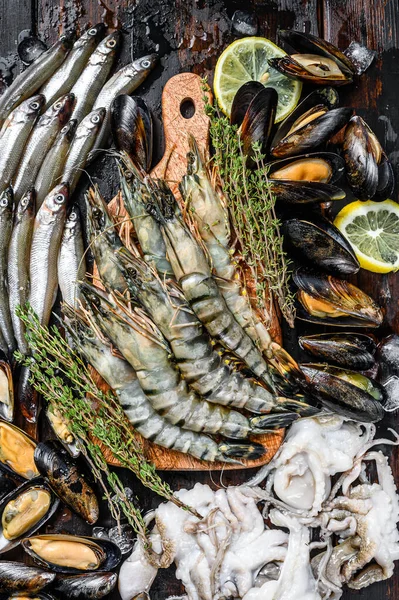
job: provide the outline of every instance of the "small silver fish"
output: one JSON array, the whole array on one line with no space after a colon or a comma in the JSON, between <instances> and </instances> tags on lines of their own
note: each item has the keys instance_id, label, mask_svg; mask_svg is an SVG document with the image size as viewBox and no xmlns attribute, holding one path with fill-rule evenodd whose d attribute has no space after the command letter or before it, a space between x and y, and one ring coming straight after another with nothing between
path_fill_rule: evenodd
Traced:
<instances>
[{"instance_id":1,"label":"small silver fish","mask_svg":"<svg viewBox=\"0 0 399 600\"><path fill-rule=\"evenodd\" d=\"M10 310L7 283L8 250L12 231L14 205L12 188L8 188L2 194L0 198L0 329L2 335L0 341L3 351L7 353L11 356L16 347ZM5 341L5 347L2 346Z\"/></svg>"},{"instance_id":2,"label":"small silver fish","mask_svg":"<svg viewBox=\"0 0 399 600\"><path fill-rule=\"evenodd\" d=\"M21 198L34 183L41 164L60 130L68 120L74 105L74 98L73 94L66 94L54 102L38 120L31 133L26 145L13 183L14 197L15 202L17 205Z\"/></svg>"},{"instance_id":3,"label":"small silver fish","mask_svg":"<svg viewBox=\"0 0 399 600\"><path fill-rule=\"evenodd\" d=\"M87 161L87 157L92 149L106 114L105 108L99 108L89 113L80 124L77 129L68 154L61 180L68 183L70 188L70 196L75 189Z\"/></svg>"},{"instance_id":4,"label":"small silver fish","mask_svg":"<svg viewBox=\"0 0 399 600\"><path fill-rule=\"evenodd\" d=\"M39 91L46 97L46 109L59 97L69 92L80 76L97 44L101 40L105 33L106 27L103 23L100 23L90 28L77 39L66 59Z\"/></svg>"},{"instance_id":5,"label":"small silver fish","mask_svg":"<svg viewBox=\"0 0 399 600\"><path fill-rule=\"evenodd\" d=\"M16 78L0 99L0 125L2 125L10 113L23 101L28 98L38 90L51 76L64 60L72 46L75 32L73 31L60 37L58 41L44 53L26 69L16 77Z\"/></svg>"},{"instance_id":6,"label":"small silver fish","mask_svg":"<svg viewBox=\"0 0 399 600\"><path fill-rule=\"evenodd\" d=\"M29 264L33 227L35 216L35 194L33 189L29 189L19 203L16 209L8 252L8 283L9 303L14 332L18 347L21 352L26 355L29 351L28 345L25 336L25 326L19 317L14 313L17 306L25 307L28 298L29 288Z\"/></svg>"},{"instance_id":7,"label":"small silver fish","mask_svg":"<svg viewBox=\"0 0 399 600\"><path fill-rule=\"evenodd\" d=\"M102 40L90 57L87 65L71 90L76 96L76 104L72 116L80 122L92 109L95 101L107 79L113 64L117 50L121 42L121 32L115 31Z\"/></svg>"},{"instance_id":8,"label":"small silver fish","mask_svg":"<svg viewBox=\"0 0 399 600\"><path fill-rule=\"evenodd\" d=\"M58 279L63 301L72 307L76 306L79 295L78 289L76 282L83 280L86 272L86 265L79 206L74 205L66 221L58 257Z\"/></svg>"},{"instance_id":9,"label":"small silver fish","mask_svg":"<svg viewBox=\"0 0 399 600\"><path fill-rule=\"evenodd\" d=\"M36 95L20 104L9 116L4 123L0 133L2 150L0 157L0 192L4 191L10 184L18 166L26 143L38 116L44 104L44 96L40 95Z\"/></svg>"},{"instance_id":10,"label":"small silver fish","mask_svg":"<svg viewBox=\"0 0 399 600\"><path fill-rule=\"evenodd\" d=\"M30 284L29 303L37 315L42 325L48 325L51 314L51 310L55 300L58 285L57 268L57 260L66 218L66 211L69 198L69 185L62 183L54 188L46 197L35 218L31 249L29 273L30 277Z\"/></svg>"},{"instance_id":11,"label":"small silver fish","mask_svg":"<svg viewBox=\"0 0 399 600\"><path fill-rule=\"evenodd\" d=\"M53 144L47 153L41 165L35 181L34 187L36 192L36 210L39 209L48 193L55 187L55 185L61 182L61 177L71 143L76 131L77 125L77 121L73 118L64 126L58 134Z\"/></svg>"}]
</instances>

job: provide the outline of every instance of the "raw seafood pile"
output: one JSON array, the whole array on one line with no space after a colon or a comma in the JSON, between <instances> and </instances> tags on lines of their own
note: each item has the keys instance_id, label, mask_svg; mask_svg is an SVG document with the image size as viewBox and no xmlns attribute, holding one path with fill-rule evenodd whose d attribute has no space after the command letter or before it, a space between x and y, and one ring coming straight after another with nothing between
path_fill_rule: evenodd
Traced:
<instances>
[{"instance_id":1,"label":"raw seafood pile","mask_svg":"<svg viewBox=\"0 0 399 600\"><path fill-rule=\"evenodd\" d=\"M219 598L317 600L341 597L343 584L358 589L391 576L398 553L398 498L386 456L370 448L383 442L375 438L375 423L395 407L397 336L384 340L378 348L371 336L357 333L304 335L299 344L323 363L298 364L270 337L268 309L248 292L246 273L256 271L256 265L246 265L232 214L232 197L224 193L222 172L213 171L190 136L186 174L180 184L181 200L174 197L166 180L150 178L153 141L151 114L143 99L130 96L155 63L152 55L125 67L109 78L121 33L113 32L101 41L106 29L98 24L75 42L65 35L20 75L0 99L0 115L5 152L0 162L0 225L3 283L0 287L0 345L10 359L16 346L25 357L33 351L16 307L28 301L40 325L48 325L59 284L67 343L98 372L114 392L133 429L153 443L210 463L223 462L241 465L243 460L261 458L266 450L256 437L282 427L291 427L279 452L246 486L215 491L199 485L175 495L189 510L172 501L157 507L148 547L139 533L136 546L120 571L119 587L123 600L147 593L159 568L175 563L189 600ZM349 185L361 200L384 201L394 188L393 172L387 156L368 125L349 108L338 108L338 95L331 86L315 90L276 128L278 96L275 90L252 80L238 89L231 106L231 125L248 169L262 170L269 194L290 213L284 224L284 233L298 260L294 274L298 318L324 325L376 328L383 322L383 311L367 294L344 278L361 268L350 242L317 210L298 216L296 206L325 204L346 197L336 184L345 172ZM97 538L39 532L62 504L93 526L99 519L98 491L79 461L79 453L88 458L73 425L47 396L46 414L58 440L37 443L14 425L14 397L10 364L3 360L0 435L0 467L10 474L4 477L4 495L0 503L1 524L0 553L20 544L38 568L0 560L0 583L8 594L22 590L47 598L47 588L68 597L100 598L115 588L124 540L119 529ZM318 84L338 85L352 82L355 67L339 51L317 38L293 32L284 35L300 53L269 62L279 71ZM85 194L86 223L81 227L79 208L69 202L85 165L108 144L112 129L120 181L117 211L109 209L96 186ZM34 423L39 409L26 363L19 380L19 399L24 416ZM83 227L97 270L86 275ZM374 365L378 356L380 383L364 372ZM378 475L374 480L365 467L374 461ZM45 373L57 371L61 364L49 362ZM344 129L342 144L333 137Z\"/></svg>"},{"instance_id":2,"label":"raw seafood pile","mask_svg":"<svg viewBox=\"0 0 399 600\"><path fill-rule=\"evenodd\" d=\"M359 589L392 576L395 560L399 559L399 499L391 470L383 453L373 448L381 444L398 444L398 437L395 441L375 439L375 426L351 421L336 415L325 414L301 419L292 425L284 443L271 462L260 470L248 484L214 491L208 486L197 483L192 490L179 490L179 497L196 508L203 518L199 520L170 503L162 504L149 516L155 523L151 533L151 541L164 567L174 562L176 567L176 577L182 581L188 600L210 600L221 597L241 598L247 600L270 598L277 600L321 600L341 597L344 584L353 589ZM158 570L146 557L142 544L138 541L131 555L122 565L119 577L119 590L123 600L132 600L138 593L149 592ZM377 479L372 481L365 468L372 462L376 465ZM261 500L264 506L261 513L257 505Z\"/></svg>"}]
</instances>

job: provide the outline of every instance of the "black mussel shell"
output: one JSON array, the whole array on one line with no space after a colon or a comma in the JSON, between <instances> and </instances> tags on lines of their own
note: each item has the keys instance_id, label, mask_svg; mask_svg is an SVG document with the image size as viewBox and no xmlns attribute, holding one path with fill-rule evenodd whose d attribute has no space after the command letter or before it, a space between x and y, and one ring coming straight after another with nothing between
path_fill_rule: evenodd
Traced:
<instances>
[{"instance_id":1,"label":"black mussel shell","mask_svg":"<svg viewBox=\"0 0 399 600\"><path fill-rule=\"evenodd\" d=\"M255 166L252 159L254 154L253 145L258 143L262 154L267 154L270 146L270 136L276 114L278 99L278 94L274 88L264 88L254 97L246 112L240 128L240 137L242 141L243 151L244 155L248 157L248 164Z\"/></svg>"},{"instance_id":2,"label":"black mussel shell","mask_svg":"<svg viewBox=\"0 0 399 600\"><path fill-rule=\"evenodd\" d=\"M332 411L352 419L363 422L378 422L383 418L384 414L383 404L385 400L385 394L383 388L375 381L357 372L322 364L300 364L301 368L308 379L309 392L318 397L324 406Z\"/></svg>"},{"instance_id":3,"label":"black mussel shell","mask_svg":"<svg viewBox=\"0 0 399 600\"><path fill-rule=\"evenodd\" d=\"M349 243L337 228L329 221L321 216L312 215L312 220L295 218L284 221L283 231L295 253L297 259L297 251L300 254L299 259L304 259L312 264L313 267L322 269L323 271L340 276L345 276L359 272L360 267L359 263L353 250Z\"/></svg>"},{"instance_id":4,"label":"black mussel shell","mask_svg":"<svg viewBox=\"0 0 399 600\"><path fill-rule=\"evenodd\" d=\"M293 273L293 280L298 288L297 299L299 304L297 314L298 319L328 325L362 327L377 327L381 325L383 320L383 314L380 308L370 296L349 282L334 277L330 275L315 272L310 269L300 268Z\"/></svg>"},{"instance_id":5,"label":"black mussel shell","mask_svg":"<svg viewBox=\"0 0 399 600\"><path fill-rule=\"evenodd\" d=\"M111 106L111 125L112 133L116 148L122 152L126 152L135 165L148 172L151 166L153 141L152 120L151 114L143 99L139 97L131 97L127 95L120 95L115 98Z\"/></svg>"},{"instance_id":6,"label":"black mussel shell","mask_svg":"<svg viewBox=\"0 0 399 600\"><path fill-rule=\"evenodd\" d=\"M34 451L37 444L35 440L29 436L22 430L15 426L0 419L0 470L8 472L20 479L32 479L40 475L34 462ZM9 450L15 448L15 454L11 455ZM21 448L21 447L23 447L23 454ZM4 449L3 446L3 439L4 441Z\"/></svg>"},{"instance_id":7,"label":"black mussel shell","mask_svg":"<svg viewBox=\"0 0 399 600\"><path fill-rule=\"evenodd\" d=\"M271 147L276 146L289 132L300 117L309 111L318 107L322 108L326 111L338 107L339 99L337 91L331 87L325 87L314 91L307 96L301 101L290 115L280 123L272 141Z\"/></svg>"},{"instance_id":8,"label":"black mussel shell","mask_svg":"<svg viewBox=\"0 0 399 600\"><path fill-rule=\"evenodd\" d=\"M21 60L25 65L29 65L39 58L47 49L47 47L42 40L34 36L25 37L18 45L17 50L19 56Z\"/></svg>"},{"instance_id":9,"label":"black mussel shell","mask_svg":"<svg viewBox=\"0 0 399 600\"><path fill-rule=\"evenodd\" d=\"M8 495L11 492L17 487L16 483L9 477L4 473L0 472L0 502L2 501L4 497Z\"/></svg>"},{"instance_id":10,"label":"black mussel shell","mask_svg":"<svg viewBox=\"0 0 399 600\"><path fill-rule=\"evenodd\" d=\"M97 572L95 573L88 573L80 575L66 576L62 577L58 575L53 585L54 590L64 595L69 599L80 600L88 599L89 600L97 600L107 595L115 588L118 578L117 574L110 572Z\"/></svg>"},{"instance_id":11,"label":"black mussel shell","mask_svg":"<svg viewBox=\"0 0 399 600\"><path fill-rule=\"evenodd\" d=\"M110 571L117 567L121 561L122 557L120 549L111 541L104 539L100 539L83 536L66 535L62 534L45 534L23 539L21 543L23 548L28 555L32 557L39 566L48 568L55 573L74 574L83 574L84 570L61 565L47 561L41 557L32 549L31 540L36 539L43 539L48 541L71 542L86 544L91 547L97 552L98 547L101 552L99 560L99 564L97 569L89 569L85 572L97 572Z\"/></svg>"},{"instance_id":12,"label":"black mussel shell","mask_svg":"<svg viewBox=\"0 0 399 600\"><path fill-rule=\"evenodd\" d=\"M331 201L344 199L346 195L342 189L330 184L315 182L289 181L287 180L275 180L271 178L269 181L272 193L276 196L276 199L289 204L305 204L319 202L326 203Z\"/></svg>"},{"instance_id":13,"label":"black mussel shell","mask_svg":"<svg viewBox=\"0 0 399 600\"><path fill-rule=\"evenodd\" d=\"M320 106L320 111L316 106L312 111L315 117L310 120L304 120L304 125L299 124L295 125L295 129L290 133L290 127L285 135L281 136L281 131L278 130L272 143L271 153L273 157L280 158L311 152L316 148L324 144L341 129L345 126L353 113L352 108L336 108L325 111L324 107Z\"/></svg>"},{"instance_id":14,"label":"black mussel shell","mask_svg":"<svg viewBox=\"0 0 399 600\"><path fill-rule=\"evenodd\" d=\"M343 333L331 334L318 334L300 337L298 341L301 348L315 357L339 366L354 370L364 371L373 367L375 363L374 355L377 347L374 341L369 336L355 333ZM399 347L398 349L398 359L399 357Z\"/></svg>"},{"instance_id":15,"label":"black mussel shell","mask_svg":"<svg viewBox=\"0 0 399 600\"><path fill-rule=\"evenodd\" d=\"M345 170L345 165L344 161L339 155L332 152L321 152L317 153L311 153L299 155L278 160L268 163L268 174L269 178L283 180L309 181L333 184L341 178Z\"/></svg>"},{"instance_id":16,"label":"black mussel shell","mask_svg":"<svg viewBox=\"0 0 399 600\"><path fill-rule=\"evenodd\" d=\"M373 197L373 201L383 201L387 199L391 198L394 192L395 184L395 177L392 165L385 153L383 153L381 160L378 166L378 183L376 192Z\"/></svg>"},{"instance_id":17,"label":"black mussel shell","mask_svg":"<svg viewBox=\"0 0 399 600\"><path fill-rule=\"evenodd\" d=\"M230 122L231 124L240 126L247 110L252 101L259 92L264 89L263 84L257 81L248 81L239 88L234 97L231 109Z\"/></svg>"},{"instance_id":18,"label":"black mussel shell","mask_svg":"<svg viewBox=\"0 0 399 600\"><path fill-rule=\"evenodd\" d=\"M350 59L334 45L327 41L311 34L292 30L279 30L278 36L286 42L295 50L302 53L318 54L321 56L335 60L342 70L351 77L355 72L354 65Z\"/></svg>"},{"instance_id":19,"label":"black mussel shell","mask_svg":"<svg viewBox=\"0 0 399 600\"><path fill-rule=\"evenodd\" d=\"M60 442L57 441L39 442L34 454L35 463L41 474L47 478L52 488L62 501L89 523L93 524L98 520L99 514L99 505L95 494L92 488L87 481L86 476L82 473L80 468Z\"/></svg>"},{"instance_id":20,"label":"black mussel shell","mask_svg":"<svg viewBox=\"0 0 399 600\"><path fill-rule=\"evenodd\" d=\"M343 146L343 155L345 160L348 183L356 197L361 200L373 199L379 201L383 201L392 195L395 181L392 167L375 134L360 116L355 115L350 120L346 128Z\"/></svg>"},{"instance_id":21,"label":"black mussel shell","mask_svg":"<svg viewBox=\"0 0 399 600\"><path fill-rule=\"evenodd\" d=\"M33 386L32 381L32 374L29 366L22 366L19 376L17 394L22 414L28 422L36 423L40 410L40 398L38 393Z\"/></svg>"},{"instance_id":22,"label":"black mussel shell","mask_svg":"<svg viewBox=\"0 0 399 600\"><path fill-rule=\"evenodd\" d=\"M24 538L32 535L53 516L59 505L59 500L54 494L45 479L39 477L26 482L25 482L17 488L13 490L6 496L2 500L0 504L0 554L7 552L17 546L21 541ZM15 499L23 493L28 491L31 488L38 488L47 492L50 494L50 505L45 515L38 520L27 530L17 538L9 541L3 534L3 529L2 520L4 510L9 502Z\"/></svg>"},{"instance_id":23,"label":"black mussel shell","mask_svg":"<svg viewBox=\"0 0 399 600\"><path fill-rule=\"evenodd\" d=\"M315 54L294 54L290 56L284 56L280 58L272 58L268 60L270 66L287 76L317 85L326 85L326 84L338 86L345 85L352 82L352 76L343 72L335 60L329 58L327 59Z\"/></svg>"},{"instance_id":24,"label":"black mussel shell","mask_svg":"<svg viewBox=\"0 0 399 600\"><path fill-rule=\"evenodd\" d=\"M23 591L30 593L37 593L55 580L55 574L36 567L28 566L22 563L11 561L0 561L0 590L3 592L13 593Z\"/></svg>"}]
</instances>

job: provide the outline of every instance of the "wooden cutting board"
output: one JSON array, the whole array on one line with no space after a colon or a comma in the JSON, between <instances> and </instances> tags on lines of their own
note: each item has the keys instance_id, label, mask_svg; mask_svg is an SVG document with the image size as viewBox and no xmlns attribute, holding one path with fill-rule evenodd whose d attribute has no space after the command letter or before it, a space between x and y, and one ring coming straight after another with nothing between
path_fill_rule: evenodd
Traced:
<instances>
[{"instance_id":1,"label":"wooden cutting board","mask_svg":"<svg viewBox=\"0 0 399 600\"><path fill-rule=\"evenodd\" d=\"M210 89L204 89L204 84L199 76L191 73L181 73L169 79L164 88L162 95L162 115L165 137L165 151L162 159L151 172L152 176L165 179L168 183L176 197L180 199L178 185L186 171L188 146L188 133L194 135L200 150L205 157L209 157L209 119L205 113L205 100L212 101ZM142 445L144 456L160 470L217 470L255 467L268 463L281 445L284 435L284 428L275 432L253 437L253 440L262 444L265 449L265 453L260 459L251 461L242 461L242 465L231 465L224 463L211 463L199 460L182 453L165 449L143 439L140 435L136 434ZM121 198L118 194L108 205L111 214L118 216L120 221L128 220ZM114 465L119 466L107 450L103 447L104 454L108 462ZM120 233L122 238L129 239L129 228L124 226ZM105 382L98 376L98 382L106 388Z\"/></svg>"}]
</instances>

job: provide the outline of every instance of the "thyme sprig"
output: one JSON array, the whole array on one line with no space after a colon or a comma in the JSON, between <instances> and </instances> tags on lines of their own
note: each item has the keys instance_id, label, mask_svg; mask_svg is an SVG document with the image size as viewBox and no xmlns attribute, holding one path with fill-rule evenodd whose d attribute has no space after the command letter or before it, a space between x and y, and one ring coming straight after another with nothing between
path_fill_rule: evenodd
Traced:
<instances>
[{"instance_id":1,"label":"thyme sprig","mask_svg":"<svg viewBox=\"0 0 399 600\"><path fill-rule=\"evenodd\" d=\"M218 108L207 103L206 111L210 119L210 135L214 152L212 160L218 174L223 192L228 200L233 223L238 239L242 256L252 273L259 307L263 306L268 295L268 290L274 295L284 317L292 328L294 326L295 312L294 298L289 286L289 260L283 248L283 237L280 230L281 222L276 216L275 207L276 198L272 192L264 157L258 144L254 144L252 157L256 168L250 169L247 165L247 159L244 155L237 126L231 126L227 117L221 114Z\"/></svg>"},{"instance_id":2,"label":"thyme sprig","mask_svg":"<svg viewBox=\"0 0 399 600\"><path fill-rule=\"evenodd\" d=\"M107 392L100 390L87 366L77 352L71 349L56 326L49 328L42 326L32 308L28 306L25 308L17 307L16 312L26 326L26 337L33 356L24 357L20 352L16 353L17 360L30 368L33 385L49 404L58 409L63 417L68 420L72 431L81 442L97 469L105 474L110 487L120 500L122 509L131 524L140 535L145 536L145 524L138 508L131 502L127 502L122 483L114 472L110 471L100 448L93 440L93 437L98 439L121 465L133 472L146 487L165 499L201 518L197 512L180 501L174 494L171 488L157 473L154 465L148 462L144 457L141 445L132 431L131 426L117 398L111 391Z\"/></svg>"}]
</instances>

